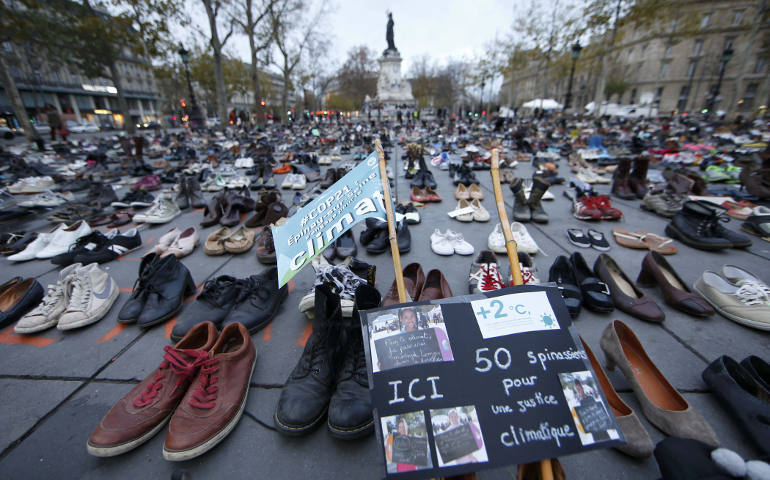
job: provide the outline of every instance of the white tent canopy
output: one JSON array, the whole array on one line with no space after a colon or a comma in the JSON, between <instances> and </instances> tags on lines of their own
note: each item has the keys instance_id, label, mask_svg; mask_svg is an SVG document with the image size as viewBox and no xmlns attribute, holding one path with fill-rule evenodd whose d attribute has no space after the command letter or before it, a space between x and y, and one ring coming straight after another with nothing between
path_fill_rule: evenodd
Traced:
<instances>
[{"instance_id":1,"label":"white tent canopy","mask_svg":"<svg viewBox=\"0 0 770 480\"><path fill-rule=\"evenodd\" d=\"M561 109L563 106L553 99L535 99L521 105L524 108L533 109L538 108L548 110Z\"/></svg>"}]
</instances>

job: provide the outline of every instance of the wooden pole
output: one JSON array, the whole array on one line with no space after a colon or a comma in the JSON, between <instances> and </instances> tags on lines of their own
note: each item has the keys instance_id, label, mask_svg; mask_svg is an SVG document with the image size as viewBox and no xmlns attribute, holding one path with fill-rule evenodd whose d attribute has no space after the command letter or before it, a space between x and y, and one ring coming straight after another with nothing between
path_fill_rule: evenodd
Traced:
<instances>
[{"instance_id":1,"label":"wooden pole","mask_svg":"<svg viewBox=\"0 0 770 480\"><path fill-rule=\"evenodd\" d=\"M404 303L408 301L406 294L400 257L398 247L394 213L392 207L391 197L384 153L379 137L375 141L375 147L377 152L380 174L382 179L383 193L387 219L390 244L394 267L396 284L400 303Z\"/></svg>"}]
</instances>

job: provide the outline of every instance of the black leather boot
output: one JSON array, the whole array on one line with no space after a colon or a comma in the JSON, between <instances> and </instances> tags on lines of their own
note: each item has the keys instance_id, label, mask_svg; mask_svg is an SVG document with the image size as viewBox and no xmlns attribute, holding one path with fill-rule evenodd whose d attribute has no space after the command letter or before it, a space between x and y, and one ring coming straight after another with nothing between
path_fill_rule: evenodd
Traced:
<instances>
[{"instance_id":1,"label":"black leather boot","mask_svg":"<svg viewBox=\"0 0 770 480\"><path fill-rule=\"evenodd\" d=\"M515 221L520 222L527 222L531 221L532 217L531 211L523 187L523 182L521 178L515 178L510 185L511 190L514 195L513 216Z\"/></svg>"},{"instance_id":2,"label":"black leather boot","mask_svg":"<svg viewBox=\"0 0 770 480\"><path fill-rule=\"evenodd\" d=\"M153 253L142 258L140 263L138 277L134 285L133 291L129 299L125 302L118 315L118 323L134 323L142 312L147 298L147 287L154 272L160 261L160 255Z\"/></svg>"},{"instance_id":3,"label":"black leather boot","mask_svg":"<svg viewBox=\"0 0 770 480\"><path fill-rule=\"evenodd\" d=\"M303 435L318 425L326 413L334 388L334 349L337 343L343 320L339 296L333 294L327 284L315 286L315 295L313 331L306 344L301 357L283 389L277 405L274 420L277 431L289 435Z\"/></svg>"},{"instance_id":4,"label":"black leather boot","mask_svg":"<svg viewBox=\"0 0 770 480\"><path fill-rule=\"evenodd\" d=\"M675 215L665 229L667 235L692 247L704 250L719 250L732 247L733 243L726 238L718 234L716 228L725 229L719 224L720 220L714 209L695 201L687 201L680 212Z\"/></svg>"},{"instance_id":5,"label":"black leather boot","mask_svg":"<svg viewBox=\"0 0 770 480\"><path fill-rule=\"evenodd\" d=\"M337 380L335 389L330 401L328 413L327 428L332 436L342 439L355 439L371 434L373 430L373 419L363 339L358 312L379 306L380 294L375 288L367 284L362 284L356 289L353 315L348 324L344 327L342 340L347 347L346 352Z\"/></svg>"},{"instance_id":6,"label":"black leather boot","mask_svg":"<svg viewBox=\"0 0 770 480\"><path fill-rule=\"evenodd\" d=\"M173 255L169 255L160 259L157 266L147 284L146 291L146 301L137 320L137 325L141 327L148 327L165 321L177 314L182 307L183 300L197 289L188 269Z\"/></svg>"},{"instance_id":7,"label":"black leather boot","mask_svg":"<svg viewBox=\"0 0 770 480\"><path fill-rule=\"evenodd\" d=\"M250 276L244 283L240 304L235 307L227 316L223 324L223 328L232 323L240 322L248 329L250 334L254 334L269 324L275 316L288 294L288 286L284 285L278 289L278 276L277 267L271 267L255 275Z\"/></svg>"}]
</instances>

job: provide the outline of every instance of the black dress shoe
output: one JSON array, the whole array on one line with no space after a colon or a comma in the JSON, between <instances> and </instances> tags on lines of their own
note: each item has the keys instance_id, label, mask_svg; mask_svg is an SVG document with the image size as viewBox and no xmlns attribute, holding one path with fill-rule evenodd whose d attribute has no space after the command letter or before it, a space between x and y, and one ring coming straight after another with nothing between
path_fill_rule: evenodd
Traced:
<instances>
[{"instance_id":1,"label":"black dress shoe","mask_svg":"<svg viewBox=\"0 0 770 480\"><path fill-rule=\"evenodd\" d=\"M421 169L413 176L410 182L410 187L416 187L421 189L425 187L425 171Z\"/></svg>"},{"instance_id":2,"label":"black dress shoe","mask_svg":"<svg viewBox=\"0 0 770 480\"><path fill-rule=\"evenodd\" d=\"M592 311L602 313L612 312L614 309L614 304L610 295L610 291L608 286L594 275L592 271L587 264L583 256L578 252L574 252L570 257L570 262L582 295L582 305Z\"/></svg>"},{"instance_id":3,"label":"black dress shoe","mask_svg":"<svg viewBox=\"0 0 770 480\"><path fill-rule=\"evenodd\" d=\"M346 352L329 405L327 427L330 434L335 437L342 439L355 439L371 434L374 426L365 355L362 334L359 322L358 311L365 310L379 306L380 300L380 294L374 287L368 284L363 284L358 287L355 292L354 310L349 323L344 326L347 340Z\"/></svg>"},{"instance_id":4,"label":"black dress shoe","mask_svg":"<svg viewBox=\"0 0 770 480\"><path fill-rule=\"evenodd\" d=\"M659 467L662 480L730 480L734 478L719 468L712 459L711 453L715 448L705 443L694 439L675 437L668 437L657 444L654 450L654 455Z\"/></svg>"},{"instance_id":5,"label":"black dress shoe","mask_svg":"<svg viewBox=\"0 0 770 480\"><path fill-rule=\"evenodd\" d=\"M178 313L182 307L183 300L194 293L196 289L195 284L188 270L173 254L160 259L146 287L146 300L140 314L137 319L137 325L141 327L149 327L168 320Z\"/></svg>"},{"instance_id":6,"label":"black dress shoe","mask_svg":"<svg viewBox=\"0 0 770 480\"><path fill-rule=\"evenodd\" d=\"M0 328L3 328L19 319L28 311L39 304L42 300L44 295L44 288L33 278L28 278L5 288L0 295L0 305L2 305L2 309L0 309Z\"/></svg>"},{"instance_id":7,"label":"black dress shoe","mask_svg":"<svg viewBox=\"0 0 770 480\"><path fill-rule=\"evenodd\" d=\"M138 277L134 285L132 294L129 298L123 305L118 315L117 321L120 323L134 323L141 313L147 298L147 287L154 271L160 261L160 256L156 253L152 253L143 257L140 263Z\"/></svg>"},{"instance_id":8,"label":"black dress shoe","mask_svg":"<svg viewBox=\"0 0 770 480\"><path fill-rule=\"evenodd\" d=\"M758 357L753 355L747 357L741 361L741 366L766 390L770 393L770 364Z\"/></svg>"},{"instance_id":9,"label":"black dress shoe","mask_svg":"<svg viewBox=\"0 0 770 480\"><path fill-rule=\"evenodd\" d=\"M379 232L383 230L387 231L387 223L380 219L370 217L365 219L366 229L360 233L359 238L359 242L364 246L368 246L369 243L377 236Z\"/></svg>"},{"instance_id":10,"label":"black dress shoe","mask_svg":"<svg viewBox=\"0 0 770 480\"><path fill-rule=\"evenodd\" d=\"M770 455L770 392L760 385L746 369L730 357L722 356L710 364L702 373L702 378L711 388L712 392L727 411L731 413L738 426L753 442L757 448L764 455Z\"/></svg>"},{"instance_id":11,"label":"black dress shoe","mask_svg":"<svg viewBox=\"0 0 770 480\"><path fill-rule=\"evenodd\" d=\"M407 223L404 221L400 221L396 226L397 241L399 253L409 253L411 246L411 237Z\"/></svg>"},{"instance_id":12,"label":"black dress shoe","mask_svg":"<svg viewBox=\"0 0 770 480\"><path fill-rule=\"evenodd\" d=\"M221 329L222 322L236 305L242 290L243 282L231 276L223 275L206 282L202 291L191 305L180 314L171 334L171 340L178 341L184 337L192 328L205 321L210 321Z\"/></svg>"},{"instance_id":13,"label":"black dress shoe","mask_svg":"<svg viewBox=\"0 0 770 480\"><path fill-rule=\"evenodd\" d=\"M284 285L277 289L278 281L277 267L272 267L246 279L243 289L242 300L227 316L224 321L223 327L233 323L241 322L248 330L250 334L254 334L269 324L277 313L280 306L288 295L288 286Z\"/></svg>"},{"instance_id":14,"label":"black dress shoe","mask_svg":"<svg viewBox=\"0 0 770 480\"><path fill-rule=\"evenodd\" d=\"M373 230L371 240L366 245L367 254L379 254L385 252L389 247L389 236L387 228L379 229ZM366 232L362 232L361 237L363 237ZM363 245L363 238L361 238L361 242Z\"/></svg>"},{"instance_id":15,"label":"black dress shoe","mask_svg":"<svg viewBox=\"0 0 770 480\"><path fill-rule=\"evenodd\" d=\"M581 289L577 286L577 280L573 271L570 263L566 256L559 255L549 269L549 276L548 281L556 283L564 300L570 314L573 319L577 317L580 312L582 301Z\"/></svg>"},{"instance_id":16,"label":"black dress shoe","mask_svg":"<svg viewBox=\"0 0 770 480\"><path fill-rule=\"evenodd\" d=\"M289 435L303 435L319 424L327 411L334 387L334 374L332 352L332 347L339 339L337 333L343 321L339 296L333 294L327 284L315 286L315 295L313 331L309 338L299 361L286 383L281 393L274 416L274 420L277 431Z\"/></svg>"}]
</instances>

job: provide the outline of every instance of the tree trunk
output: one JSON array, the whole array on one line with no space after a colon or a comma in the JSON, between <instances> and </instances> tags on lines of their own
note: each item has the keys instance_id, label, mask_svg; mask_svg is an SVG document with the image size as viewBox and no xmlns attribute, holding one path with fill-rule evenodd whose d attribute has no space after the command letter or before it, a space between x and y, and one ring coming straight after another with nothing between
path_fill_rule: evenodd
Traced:
<instances>
[{"instance_id":1,"label":"tree trunk","mask_svg":"<svg viewBox=\"0 0 770 480\"><path fill-rule=\"evenodd\" d=\"M732 118L736 112L737 106L737 102L742 96L744 79L749 61L755 59L754 53L758 47L761 48L761 43L757 39L761 26L764 22L765 18L765 13L768 7L768 0L762 0L758 5L758 11L754 18L753 26L747 41L748 51L741 52L737 77L733 85L733 92L734 90L733 101L729 108L725 109L727 112L726 118Z\"/></svg>"},{"instance_id":2,"label":"tree trunk","mask_svg":"<svg viewBox=\"0 0 770 480\"><path fill-rule=\"evenodd\" d=\"M216 108L220 124L219 128L224 129L227 124L228 120L226 109L226 95L223 74L222 49L223 47L218 34L216 19L211 0L201 0L204 6L208 17L211 35L210 44L213 51L214 62L215 72L214 70L216 95Z\"/></svg>"},{"instance_id":3,"label":"tree trunk","mask_svg":"<svg viewBox=\"0 0 770 480\"><path fill-rule=\"evenodd\" d=\"M0 77L6 93L9 98L11 105L24 133L25 137L30 143L40 136L30 121L24 106L23 101L10 71L3 56L0 54Z\"/></svg>"},{"instance_id":4,"label":"tree trunk","mask_svg":"<svg viewBox=\"0 0 770 480\"><path fill-rule=\"evenodd\" d=\"M281 97L281 107L282 109L280 113L281 117L286 120L282 123L288 123L288 101L289 77L288 60L288 56L285 54L284 59L283 79Z\"/></svg>"},{"instance_id":5,"label":"tree trunk","mask_svg":"<svg viewBox=\"0 0 770 480\"><path fill-rule=\"evenodd\" d=\"M256 121L258 125L264 125L266 120L265 117L265 110L262 106L261 101L262 101L261 86L259 80L259 75L257 63L258 61L258 53L254 35L254 24L252 6L252 0L246 0L247 28L246 34L249 40L251 56L251 63L250 72L254 97L254 111L256 115Z\"/></svg>"},{"instance_id":6,"label":"tree trunk","mask_svg":"<svg viewBox=\"0 0 770 480\"><path fill-rule=\"evenodd\" d=\"M110 75L117 92L118 105L123 115L125 132L129 135L136 134L135 126L131 118L127 101L122 86L122 80L115 60L112 60L109 65Z\"/></svg>"},{"instance_id":7,"label":"tree trunk","mask_svg":"<svg viewBox=\"0 0 770 480\"><path fill-rule=\"evenodd\" d=\"M617 0L615 16L609 44L608 48L601 53L601 67L596 91L594 95L594 117L598 119L601 115L601 106L604 96L604 92L606 85L609 55L611 54L615 44L621 4L621 0Z\"/></svg>"}]
</instances>

